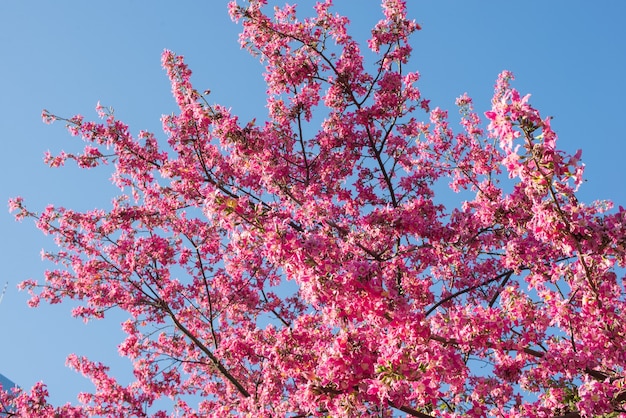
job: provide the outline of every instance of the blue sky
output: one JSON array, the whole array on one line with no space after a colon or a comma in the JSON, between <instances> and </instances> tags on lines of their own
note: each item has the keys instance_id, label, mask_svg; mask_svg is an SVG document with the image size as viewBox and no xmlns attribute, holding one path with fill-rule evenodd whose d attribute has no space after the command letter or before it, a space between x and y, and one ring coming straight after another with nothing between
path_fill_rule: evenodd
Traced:
<instances>
[{"instance_id":1,"label":"blue sky","mask_svg":"<svg viewBox=\"0 0 626 418\"><path fill-rule=\"evenodd\" d=\"M30 208L38 210L50 203L83 210L108 205L116 190L108 182L108 170L78 171L70 167L52 170L41 163L44 151L75 150L80 144L66 133L61 124L45 126L40 117L43 107L58 115L70 116L79 113L92 120L96 103L114 107L117 117L129 124L132 131L151 130L163 138L159 118L175 110L167 79L160 65L160 55L164 47L184 56L194 72L193 80L198 90L212 89L212 100L233 108L244 120L265 116L262 67L237 45L239 27L230 21L226 11L227 0L166 2L162 1L112 0L107 2L34 0L29 2L0 1L0 135L4 152L0 153L0 202L20 194ZM580 200L609 199L626 206L624 158L626 154L626 136L623 125L626 93L626 24L626 3L617 1L597 2L565 0L512 2L496 1L409 0L409 12L424 28L412 39L415 48L412 65L422 73L421 90L433 105L454 111L454 99L465 92L474 98L478 112L487 111L497 73L507 68L516 74L515 86L523 93L532 93L531 101L545 116L553 114L560 147L570 152L582 147L587 181L581 189ZM1 257L0 289L8 280L9 286L0 307L0 373L27 389L40 379L48 384L53 403L73 402L78 391L91 389L91 383L64 366L66 355L75 352L109 364L127 378L125 361L118 357L116 347L123 335L117 329L122 316L86 325L70 317L67 304L29 309L26 305L27 295L16 290L17 283L26 278L41 278L46 266L40 259L40 250L53 244L29 222L15 223L11 215L0 210ZM353 19L353 35L363 40L380 15L378 1L336 0L337 8ZM312 1L300 1L301 7L308 8Z\"/></svg>"}]
</instances>

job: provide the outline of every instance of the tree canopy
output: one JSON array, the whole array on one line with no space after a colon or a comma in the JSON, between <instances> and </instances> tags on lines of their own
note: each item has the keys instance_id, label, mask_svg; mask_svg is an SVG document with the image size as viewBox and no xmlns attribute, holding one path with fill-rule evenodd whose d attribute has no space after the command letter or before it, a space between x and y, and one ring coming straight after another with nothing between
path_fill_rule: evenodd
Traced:
<instances>
[{"instance_id":1,"label":"tree canopy","mask_svg":"<svg viewBox=\"0 0 626 418\"><path fill-rule=\"evenodd\" d=\"M71 134L87 142L82 152L46 156L52 168L72 161L86 169L109 163L120 193L110 208L80 212L54 205L35 213L18 197L9 202L18 219L32 218L43 232L53 237L59 249L44 256L59 267L46 272L44 281L27 280L21 285L32 293L31 305L77 300L73 315L89 319L104 318L110 309L125 311L129 319L121 325L127 336L118 351L132 361L135 381L121 385L103 364L70 354L67 364L91 379L96 391L79 395L79 405L50 406L43 382L29 391L6 392L0 398L5 416L121 416L388 417L400 412L417 417L575 417L620 416L626 412L624 328L625 292L620 270L626 262L626 211L607 202L586 204L575 197L582 180L581 152L570 155L558 149L550 117L543 116L512 84L513 74L504 70L496 81L491 109L480 116L468 95L457 98L458 130L445 109L433 108L419 90L419 73L407 70L412 49L408 38L421 27L407 16L403 0L382 0L382 17L363 46L348 33L349 19L333 12L331 0L315 4L312 16L303 19L292 5L267 11L263 0L229 5L230 16L242 25L241 44L265 64L268 109L255 120L244 121L191 85L191 72L181 56L166 50L161 58L180 112L162 117L166 141L147 131L136 135L107 108L97 105L98 121L43 112L44 122L63 121ZM160 411L157 400L171 398L172 408ZM456 193L452 198L439 198L447 187Z\"/></svg>"}]
</instances>

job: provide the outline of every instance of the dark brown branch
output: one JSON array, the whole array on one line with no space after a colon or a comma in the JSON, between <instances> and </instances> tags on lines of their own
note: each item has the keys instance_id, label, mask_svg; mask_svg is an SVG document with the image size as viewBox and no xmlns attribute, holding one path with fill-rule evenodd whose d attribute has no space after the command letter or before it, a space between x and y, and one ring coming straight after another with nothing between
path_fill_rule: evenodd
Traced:
<instances>
[{"instance_id":1,"label":"dark brown branch","mask_svg":"<svg viewBox=\"0 0 626 418\"><path fill-rule=\"evenodd\" d=\"M503 278L510 277L514 271L507 271L476 285L463 289L452 294L441 300L435 304L426 312L425 316L429 315L433 312L440 306L445 303L461 295L477 289L490 283L499 280Z\"/></svg>"},{"instance_id":2,"label":"dark brown branch","mask_svg":"<svg viewBox=\"0 0 626 418\"><path fill-rule=\"evenodd\" d=\"M397 409L410 415L413 416L421 418L433 418L433 416L426 414L409 407L403 406L396 406L393 402L389 402L389 404L392 408Z\"/></svg>"},{"instance_id":3,"label":"dark brown branch","mask_svg":"<svg viewBox=\"0 0 626 418\"><path fill-rule=\"evenodd\" d=\"M181 323L175 315L164 302L161 302L161 307L168 315L172 320L178 329L186 335L201 351L205 353L224 377L233 384L240 393L245 397L250 397L250 394L243 386L224 366L216 356L212 353L210 349L203 344L196 336Z\"/></svg>"},{"instance_id":4,"label":"dark brown branch","mask_svg":"<svg viewBox=\"0 0 626 418\"><path fill-rule=\"evenodd\" d=\"M512 276L513 271L510 271L509 273L505 275L497 290L493 296L489 303L489 307L493 307L499 296Z\"/></svg>"},{"instance_id":5,"label":"dark brown branch","mask_svg":"<svg viewBox=\"0 0 626 418\"><path fill-rule=\"evenodd\" d=\"M569 412L564 415L557 416L554 418L580 418L581 416L579 412Z\"/></svg>"}]
</instances>

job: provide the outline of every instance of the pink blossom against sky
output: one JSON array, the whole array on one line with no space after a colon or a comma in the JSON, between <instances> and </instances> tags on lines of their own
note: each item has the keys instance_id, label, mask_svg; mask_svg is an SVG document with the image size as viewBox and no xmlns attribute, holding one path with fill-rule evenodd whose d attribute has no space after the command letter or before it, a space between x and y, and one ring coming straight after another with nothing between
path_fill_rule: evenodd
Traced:
<instances>
[{"instance_id":1,"label":"pink blossom against sky","mask_svg":"<svg viewBox=\"0 0 626 418\"><path fill-rule=\"evenodd\" d=\"M70 166L52 171L42 163L45 151L75 150L80 145L58 124L51 127L41 122L42 108L67 117L78 113L96 119L95 104L114 107L117 117L129 124L135 134L148 129L163 138L160 117L176 109L167 78L160 64L161 51L166 48L184 56L194 74L192 79L196 87L211 90L211 100L229 107L244 120L266 116L262 66L239 47L237 39L240 28L229 20L225 0L198 2L133 1L83 2L77 1L0 2L0 84L0 130L2 137L0 202L19 195L33 208L43 209L49 203L79 209L108 206L117 191L108 181L109 170L79 171ZM455 99L467 91L480 114L488 108L497 74L506 68L516 75L515 87L522 93L532 93L530 100L545 115L553 115L552 128L559 134L559 146L572 154L582 147L587 181L581 188L581 200L609 199L626 206L624 158L626 151L626 135L623 130L626 62L626 27L622 22L626 7L622 2L553 1L499 2L418 1L409 1L409 12L423 28L413 39L414 53L411 65L420 71L422 94L431 100L431 108L438 106L454 112ZM91 383L63 365L68 354L85 355L108 364L123 375L128 372L127 363L116 352L123 335L118 325L125 319L114 315L105 321L84 324L70 317L68 304L30 309L26 306L27 295L17 291L16 285L25 278L41 278L47 265L40 260L39 250L54 245L28 222L16 224L8 211L0 212L0 230L2 234L0 289L8 280L10 284L0 306L0 373L27 389L40 380L47 382L53 404L74 402L77 392L91 389ZM358 39L366 39L381 13L377 1L362 2L338 0L338 10L353 19L352 33Z\"/></svg>"}]
</instances>

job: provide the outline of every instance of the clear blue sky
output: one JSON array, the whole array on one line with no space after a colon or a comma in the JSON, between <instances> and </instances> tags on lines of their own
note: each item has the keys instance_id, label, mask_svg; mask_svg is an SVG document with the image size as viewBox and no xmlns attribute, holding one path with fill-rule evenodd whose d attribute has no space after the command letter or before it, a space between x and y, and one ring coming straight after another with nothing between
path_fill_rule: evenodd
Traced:
<instances>
[{"instance_id":1,"label":"clear blue sky","mask_svg":"<svg viewBox=\"0 0 626 418\"><path fill-rule=\"evenodd\" d=\"M43 151L76 150L77 140L67 134L60 123L49 127L39 119L43 107L65 117L80 113L93 120L97 101L115 108L117 116L129 124L134 133L146 128L162 135L159 117L175 110L167 79L160 65L160 54L165 47L185 56L194 73L193 80L198 90L212 89L212 99L233 108L244 119L265 115L262 67L237 46L239 27L231 22L226 11L227 0L170 2L162 1L113 0L107 1L0 1L0 137L2 141L0 202L21 194L32 209L41 209L48 203L84 210L108 205L116 190L107 182L109 171L78 171L69 167L53 171L42 164ZM518 90L532 93L532 102L546 115L555 116L552 125L560 136L560 147L572 152L582 147L587 181L581 191L581 200L610 199L626 206L624 158L626 154L626 136L623 125L626 94L626 3L619 1L596 2L572 0L510 2L494 1L410 0L409 12L424 28L412 39L415 47L413 64L422 74L421 88L433 105L454 110L454 98L467 91L474 99L480 113L487 109L497 74L504 69L514 71ZM17 283L26 278L41 278L46 265L40 261L39 251L52 245L29 221L17 225L10 214L0 211L1 257L0 289L7 280L10 285L0 307L0 373L27 389L40 379L48 383L53 403L74 402L77 392L91 389L91 383L64 366L66 355L73 352L113 365L114 370L127 371L126 361L118 357L116 347L123 335L117 330L121 317L86 325L70 317L68 304L30 309L26 307L27 295L16 290ZM378 0L336 0L337 6L354 20L353 35L362 39L369 35L368 26L380 19ZM299 1L305 8L314 2Z\"/></svg>"}]
</instances>

